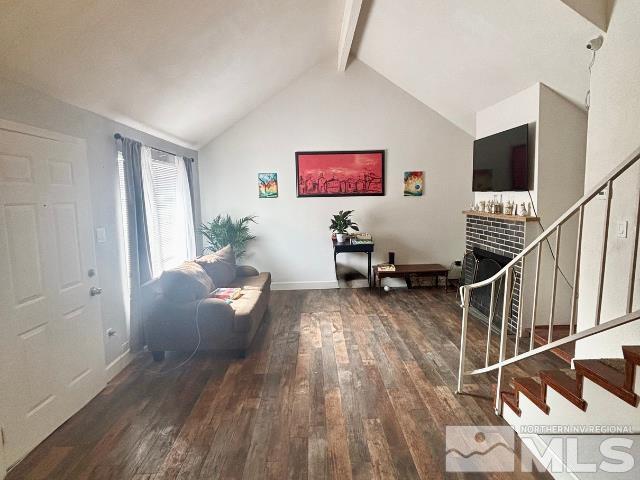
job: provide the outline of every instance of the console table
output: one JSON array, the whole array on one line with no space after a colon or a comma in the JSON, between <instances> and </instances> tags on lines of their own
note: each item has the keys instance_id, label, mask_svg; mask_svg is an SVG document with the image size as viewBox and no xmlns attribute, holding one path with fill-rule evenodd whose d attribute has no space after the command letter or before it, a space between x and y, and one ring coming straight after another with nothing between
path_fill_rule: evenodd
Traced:
<instances>
[{"instance_id":1,"label":"console table","mask_svg":"<svg viewBox=\"0 0 640 480\"><path fill-rule=\"evenodd\" d=\"M437 264L409 264L405 265L395 265L395 271L379 271L377 265L374 269L374 286L378 282L379 293L381 292L382 282L382 278L404 278L409 289L412 288L410 277L410 275L425 276L435 277L436 285L439 277L442 276L445 280L445 292L447 292L448 276L449 269L443 265Z\"/></svg>"},{"instance_id":2,"label":"console table","mask_svg":"<svg viewBox=\"0 0 640 480\"><path fill-rule=\"evenodd\" d=\"M374 250L374 243L358 244L352 244L350 238L342 243L337 242L335 238L332 239L334 254L334 269L337 269L336 257L338 253L366 253L368 257L367 279L368 281L369 287L371 287L371 263L372 253Z\"/></svg>"}]
</instances>

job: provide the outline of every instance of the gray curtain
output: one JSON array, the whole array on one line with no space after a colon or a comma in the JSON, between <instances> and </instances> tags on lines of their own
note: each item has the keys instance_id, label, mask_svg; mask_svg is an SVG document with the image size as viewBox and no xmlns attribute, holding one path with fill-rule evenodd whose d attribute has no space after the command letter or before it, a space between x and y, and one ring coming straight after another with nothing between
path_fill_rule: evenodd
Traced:
<instances>
[{"instance_id":1,"label":"gray curtain","mask_svg":"<svg viewBox=\"0 0 640 480\"><path fill-rule=\"evenodd\" d=\"M144 284L152 279L151 260L148 231L144 203L144 194L142 182L141 155L141 143L128 138L121 138L121 151L124 159L125 177L127 196L130 268L130 350L135 351L141 350L145 343L143 325L143 293L142 288Z\"/></svg>"},{"instance_id":2,"label":"gray curtain","mask_svg":"<svg viewBox=\"0 0 640 480\"><path fill-rule=\"evenodd\" d=\"M201 237L199 230L200 225L198 224L197 217L195 200L194 187L194 158L182 157L185 164L189 185L190 192L193 221L195 232L196 244L196 248L197 252L201 251L200 243L199 240Z\"/></svg>"}]
</instances>

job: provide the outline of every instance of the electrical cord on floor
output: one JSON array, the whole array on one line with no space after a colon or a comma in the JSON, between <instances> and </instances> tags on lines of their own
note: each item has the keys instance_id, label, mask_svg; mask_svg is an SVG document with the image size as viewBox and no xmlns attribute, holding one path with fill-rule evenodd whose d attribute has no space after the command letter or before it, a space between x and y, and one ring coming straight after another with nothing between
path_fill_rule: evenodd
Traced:
<instances>
[{"instance_id":1,"label":"electrical cord on floor","mask_svg":"<svg viewBox=\"0 0 640 480\"><path fill-rule=\"evenodd\" d=\"M202 302L209 297L204 297L198 301L196 306L195 317L195 325L197 333L198 338L196 347L190 355L182 362L176 366L168 370L160 371L145 369L150 373L161 376L167 374L176 370L182 367L192 360L192 359L198 351L201 344L201 334L199 326L199 309Z\"/></svg>"},{"instance_id":2,"label":"electrical cord on floor","mask_svg":"<svg viewBox=\"0 0 640 480\"><path fill-rule=\"evenodd\" d=\"M530 190L527 190L530 199L534 214L537 219L537 222L541 228L543 232L546 230L541 221L537 213L533 199ZM567 278L559 265L558 264L558 269L560 273L564 280L571 289L573 289L573 285L571 283ZM550 243L549 241L549 237L546 237L545 240L547 244L552 257L555 263L556 258Z\"/></svg>"}]
</instances>

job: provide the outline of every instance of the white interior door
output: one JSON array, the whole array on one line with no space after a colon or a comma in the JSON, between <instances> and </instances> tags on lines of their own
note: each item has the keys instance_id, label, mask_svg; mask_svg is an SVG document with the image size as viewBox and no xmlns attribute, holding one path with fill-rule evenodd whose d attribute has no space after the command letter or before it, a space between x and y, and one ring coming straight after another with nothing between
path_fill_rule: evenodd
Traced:
<instances>
[{"instance_id":1,"label":"white interior door","mask_svg":"<svg viewBox=\"0 0 640 480\"><path fill-rule=\"evenodd\" d=\"M90 287L98 286L95 265L85 144L81 141L46 133L32 134L31 129L11 128L0 122L0 285L0 355L2 362L0 368L0 417L5 439L4 454L7 465L15 463L98 393L105 386L104 357L101 329L99 296L90 296Z\"/></svg>"}]
</instances>

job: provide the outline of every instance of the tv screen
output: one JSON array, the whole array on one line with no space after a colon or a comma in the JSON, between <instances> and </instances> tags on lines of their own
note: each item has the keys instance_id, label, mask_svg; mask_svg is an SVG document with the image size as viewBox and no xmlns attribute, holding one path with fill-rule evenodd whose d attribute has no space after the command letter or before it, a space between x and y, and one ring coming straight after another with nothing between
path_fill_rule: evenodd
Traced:
<instances>
[{"instance_id":1,"label":"tv screen","mask_svg":"<svg viewBox=\"0 0 640 480\"><path fill-rule=\"evenodd\" d=\"M521 126L474 141L473 158L473 178L472 187L473 191L525 191L529 189L528 140L528 124Z\"/></svg>"}]
</instances>

